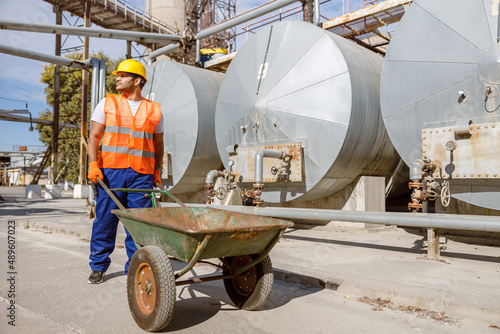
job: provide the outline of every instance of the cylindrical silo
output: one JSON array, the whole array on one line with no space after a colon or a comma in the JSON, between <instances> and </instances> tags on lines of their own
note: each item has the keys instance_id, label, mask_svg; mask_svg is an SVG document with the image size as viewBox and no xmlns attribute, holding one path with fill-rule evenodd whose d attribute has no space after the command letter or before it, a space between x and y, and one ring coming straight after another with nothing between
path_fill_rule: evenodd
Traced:
<instances>
[{"instance_id":1,"label":"cylindrical silo","mask_svg":"<svg viewBox=\"0 0 500 334\"><path fill-rule=\"evenodd\" d=\"M254 154L262 149L294 151L292 161L287 171L283 161L268 159L272 166L264 166L264 189L261 197L264 201L277 203L295 200L313 200L329 196L342 189L360 175L384 175L393 168L398 158L385 132L379 109L379 85L382 57L309 23L292 21L274 24L261 30L244 44L233 60L226 73L218 97L215 123L217 144L221 158L227 169L231 169L243 186L252 187ZM234 166L229 166L229 160L235 161Z\"/></svg>"},{"instance_id":2,"label":"cylindrical silo","mask_svg":"<svg viewBox=\"0 0 500 334\"><path fill-rule=\"evenodd\" d=\"M500 209L500 151L498 143L500 138L499 128L500 84L500 54L498 40L500 31L498 2L487 0L472 1L468 0L414 0L396 29L386 54L381 81L381 106L385 124L390 137L399 154L410 167L415 159L425 159L442 167L443 179L449 179L451 196L466 202L493 209ZM441 178L437 170L434 177Z\"/></svg>"},{"instance_id":3,"label":"cylindrical silo","mask_svg":"<svg viewBox=\"0 0 500 334\"><path fill-rule=\"evenodd\" d=\"M171 27L179 29L181 32L184 30L185 20L185 2L180 0L145 0L145 7L148 13L154 17L164 22Z\"/></svg>"},{"instance_id":4,"label":"cylindrical silo","mask_svg":"<svg viewBox=\"0 0 500 334\"><path fill-rule=\"evenodd\" d=\"M176 193L190 193L203 189L206 174L211 170L220 168L222 164L218 153L214 131L214 122L216 101L223 75L218 73L166 60L162 60L153 63L147 67L148 81L143 90L143 95L153 101L160 103L165 125L164 140L165 152L164 169L168 169L168 179L163 180L163 184Z\"/></svg>"}]
</instances>

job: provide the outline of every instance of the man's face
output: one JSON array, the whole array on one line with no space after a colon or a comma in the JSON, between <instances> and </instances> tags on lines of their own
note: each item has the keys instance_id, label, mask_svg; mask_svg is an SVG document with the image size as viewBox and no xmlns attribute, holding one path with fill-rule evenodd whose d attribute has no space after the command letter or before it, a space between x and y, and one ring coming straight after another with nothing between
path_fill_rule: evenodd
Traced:
<instances>
[{"instance_id":1,"label":"man's face","mask_svg":"<svg viewBox=\"0 0 500 334\"><path fill-rule=\"evenodd\" d=\"M122 92L126 92L124 93L130 92L133 90L136 79L136 78L125 72L119 72L117 73L116 82L116 87L117 91Z\"/></svg>"}]
</instances>

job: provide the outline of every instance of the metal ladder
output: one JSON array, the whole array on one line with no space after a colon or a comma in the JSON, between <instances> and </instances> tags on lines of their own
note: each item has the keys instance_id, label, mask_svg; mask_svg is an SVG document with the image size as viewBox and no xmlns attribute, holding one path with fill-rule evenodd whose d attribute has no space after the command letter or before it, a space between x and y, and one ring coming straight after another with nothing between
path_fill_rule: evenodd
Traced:
<instances>
[{"instance_id":1,"label":"metal ladder","mask_svg":"<svg viewBox=\"0 0 500 334\"><path fill-rule=\"evenodd\" d=\"M49 146L46 151L44 156L35 174L31 183L30 182L31 185L38 184L38 182L48 160L51 154L52 148Z\"/></svg>"}]
</instances>

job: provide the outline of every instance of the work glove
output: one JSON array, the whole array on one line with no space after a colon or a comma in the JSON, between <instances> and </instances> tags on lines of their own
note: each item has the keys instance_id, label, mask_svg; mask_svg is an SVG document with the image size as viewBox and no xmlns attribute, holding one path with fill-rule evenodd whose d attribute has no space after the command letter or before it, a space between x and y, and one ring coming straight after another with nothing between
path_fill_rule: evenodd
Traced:
<instances>
[{"instance_id":1,"label":"work glove","mask_svg":"<svg viewBox=\"0 0 500 334\"><path fill-rule=\"evenodd\" d=\"M98 166L98 164L95 160L95 162L90 162L89 166L88 179L92 180L94 183L98 183L97 177L98 179L98 176L101 180L103 179L103 175L101 170Z\"/></svg>"},{"instance_id":2,"label":"work glove","mask_svg":"<svg viewBox=\"0 0 500 334\"><path fill-rule=\"evenodd\" d=\"M161 180L160 173L161 175L161 170L155 169L154 172L154 185L157 185L155 184L160 183L161 185Z\"/></svg>"}]
</instances>

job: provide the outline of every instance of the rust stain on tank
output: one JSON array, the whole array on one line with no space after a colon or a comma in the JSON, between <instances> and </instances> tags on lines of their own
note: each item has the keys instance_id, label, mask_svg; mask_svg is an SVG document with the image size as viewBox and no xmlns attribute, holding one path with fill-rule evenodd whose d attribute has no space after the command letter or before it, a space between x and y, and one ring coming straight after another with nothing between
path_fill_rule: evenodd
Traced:
<instances>
[{"instance_id":1,"label":"rust stain on tank","mask_svg":"<svg viewBox=\"0 0 500 334\"><path fill-rule=\"evenodd\" d=\"M500 170L500 148L497 144L500 140L499 128L497 123L482 123L469 125L470 134L462 135L456 135L454 127L424 129L422 132L422 156L443 167L445 171L443 177L448 177L448 173L453 172L452 178L475 179L479 179L490 178ZM453 145L451 150L446 148L451 141ZM434 177L439 177L439 173L436 172Z\"/></svg>"}]
</instances>

